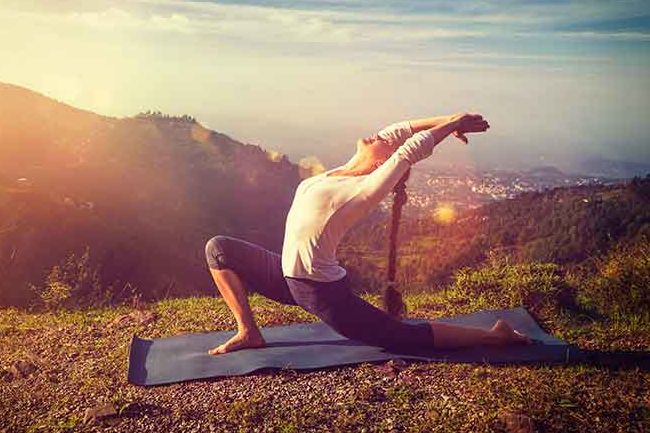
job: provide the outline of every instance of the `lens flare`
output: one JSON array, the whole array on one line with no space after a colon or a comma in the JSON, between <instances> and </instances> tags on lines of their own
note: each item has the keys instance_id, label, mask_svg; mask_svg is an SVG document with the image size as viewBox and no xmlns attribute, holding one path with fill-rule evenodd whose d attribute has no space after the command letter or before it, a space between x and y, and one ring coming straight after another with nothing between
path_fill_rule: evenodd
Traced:
<instances>
[{"instance_id":1,"label":"lens flare","mask_svg":"<svg viewBox=\"0 0 650 433\"><path fill-rule=\"evenodd\" d=\"M207 129L198 123L194 123L191 128L191 135L194 140L204 144L208 142L211 132Z\"/></svg>"},{"instance_id":2,"label":"lens flare","mask_svg":"<svg viewBox=\"0 0 650 433\"><path fill-rule=\"evenodd\" d=\"M281 160L284 155L280 152L275 150L271 150L267 151L267 156L269 160L273 162L277 162Z\"/></svg>"},{"instance_id":3,"label":"lens flare","mask_svg":"<svg viewBox=\"0 0 650 433\"><path fill-rule=\"evenodd\" d=\"M324 166L317 157L313 156L303 157L298 163L301 178L306 178L317 175L325 171L325 167Z\"/></svg>"},{"instance_id":4,"label":"lens flare","mask_svg":"<svg viewBox=\"0 0 650 433\"><path fill-rule=\"evenodd\" d=\"M441 203L435 208L433 217L436 222L442 224L448 224L453 223L456 219L456 211L453 204L447 203Z\"/></svg>"}]
</instances>

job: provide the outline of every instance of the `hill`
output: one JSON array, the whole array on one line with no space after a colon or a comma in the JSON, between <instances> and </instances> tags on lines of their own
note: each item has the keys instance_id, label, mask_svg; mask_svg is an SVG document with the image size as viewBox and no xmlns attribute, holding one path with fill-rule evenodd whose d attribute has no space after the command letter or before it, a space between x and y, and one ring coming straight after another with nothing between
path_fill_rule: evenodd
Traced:
<instances>
[{"instance_id":1,"label":"hill","mask_svg":"<svg viewBox=\"0 0 650 433\"><path fill-rule=\"evenodd\" d=\"M0 305L24 305L32 296L29 286L42 284L52 268L63 264L72 254L80 258L88 246L87 271L98 273L98 285L111 288L109 296L116 300L137 293L147 298L213 291L205 263L203 250L206 240L216 234L240 236L276 251L281 249L285 218L295 189L301 178L310 174L281 155L269 153L257 146L240 143L223 134L206 129L189 116L168 116L157 113L144 113L132 118L110 118L74 108L23 88L0 83L0 264Z\"/></svg>"},{"instance_id":2,"label":"hill","mask_svg":"<svg viewBox=\"0 0 650 433\"><path fill-rule=\"evenodd\" d=\"M542 261L563 264L578 264L600 254L604 254L617 245L650 238L650 176L619 184L604 186L581 186L557 188L548 191L524 193L512 199L495 202L461 214L451 221L439 222L433 211L423 217L412 220L404 219L399 228L398 279L406 287L425 287L446 282L455 270L466 266L475 267L483 263L492 255L507 255L517 262ZM388 252L387 237L389 226L389 214L349 233L342 245L340 257L354 272L355 279L371 291L381 288L384 280Z\"/></svg>"}]
</instances>

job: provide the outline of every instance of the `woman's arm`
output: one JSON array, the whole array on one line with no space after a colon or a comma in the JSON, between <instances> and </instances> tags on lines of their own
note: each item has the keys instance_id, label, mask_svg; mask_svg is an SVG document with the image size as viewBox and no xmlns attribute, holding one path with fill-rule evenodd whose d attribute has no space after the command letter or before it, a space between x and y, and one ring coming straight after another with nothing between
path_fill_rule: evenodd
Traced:
<instances>
[{"instance_id":1,"label":"woman's arm","mask_svg":"<svg viewBox=\"0 0 650 433\"><path fill-rule=\"evenodd\" d=\"M431 128L419 131L404 141L390 157L380 166L366 176L361 184L359 193L369 206L375 206L391 191L410 166L432 154L433 148L451 134L456 133L464 134L471 132L484 132L489 126L482 116L464 113L460 113L448 117Z\"/></svg>"},{"instance_id":2,"label":"woman's arm","mask_svg":"<svg viewBox=\"0 0 650 433\"><path fill-rule=\"evenodd\" d=\"M487 124L480 115L473 115L466 113L458 113L451 115L417 119L411 120L409 122L414 133L424 130L433 128L437 126L448 122L454 119L463 119L463 123L455 130L451 134L463 143L467 144L468 140L464 133L471 132L481 132L485 130L476 131L472 129L475 126L480 123ZM471 123L473 127L466 127Z\"/></svg>"},{"instance_id":3,"label":"woman's arm","mask_svg":"<svg viewBox=\"0 0 650 433\"><path fill-rule=\"evenodd\" d=\"M434 127L416 133L406 140L383 164L367 175L361 183L358 193L367 207L374 207L391 191L410 166L432 154L433 148L458 127L458 121L449 120Z\"/></svg>"},{"instance_id":4,"label":"woman's arm","mask_svg":"<svg viewBox=\"0 0 650 433\"><path fill-rule=\"evenodd\" d=\"M424 118L415 119L409 120L413 133L416 133L425 130L433 128L441 124L449 122L451 115L443 115L445 116L440 116Z\"/></svg>"},{"instance_id":5,"label":"woman's arm","mask_svg":"<svg viewBox=\"0 0 650 433\"><path fill-rule=\"evenodd\" d=\"M388 141L392 142L394 146L399 147L409 138L414 134L423 131L431 129L450 122L453 118L458 119L463 116L471 116L464 113L456 114L414 119L398 122L387 126L376 134ZM454 130L451 134L466 144L468 140L460 130Z\"/></svg>"},{"instance_id":6,"label":"woman's arm","mask_svg":"<svg viewBox=\"0 0 650 433\"><path fill-rule=\"evenodd\" d=\"M407 120L394 123L387 126L380 130L376 135L391 143L397 147L401 146L404 142L414 134L421 131L433 128L449 121L452 115L448 115L446 116L440 116L425 118Z\"/></svg>"}]
</instances>

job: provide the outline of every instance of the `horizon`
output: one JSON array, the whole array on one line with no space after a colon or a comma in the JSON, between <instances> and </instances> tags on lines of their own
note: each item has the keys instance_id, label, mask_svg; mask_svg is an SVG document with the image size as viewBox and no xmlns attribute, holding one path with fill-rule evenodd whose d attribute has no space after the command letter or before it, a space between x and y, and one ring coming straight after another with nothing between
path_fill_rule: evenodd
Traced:
<instances>
[{"instance_id":1,"label":"horizon","mask_svg":"<svg viewBox=\"0 0 650 433\"><path fill-rule=\"evenodd\" d=\"M22 86L75 107L114 117L129 117L151 109L174 115L190 114L205 126L241 141L284 153L293 161L314 157L327 166L344 163L354 152L355 139L395 121L462 111L483 113L492 126L488 134L471 136L467 149L450 139L435 151L428 164L449 162L511 166L571 165L582 159L607 159L650 164L650 97L650 15L640 0L622 5L599 2L507 2L472 3L463 1L435 3L335 1L298 2L230 1L224 3L141 0L129 2L71 1L61 4L10 1L0 7L0 52L5 60L0 66L0 81Z\"/></svg>"}]
</instances>

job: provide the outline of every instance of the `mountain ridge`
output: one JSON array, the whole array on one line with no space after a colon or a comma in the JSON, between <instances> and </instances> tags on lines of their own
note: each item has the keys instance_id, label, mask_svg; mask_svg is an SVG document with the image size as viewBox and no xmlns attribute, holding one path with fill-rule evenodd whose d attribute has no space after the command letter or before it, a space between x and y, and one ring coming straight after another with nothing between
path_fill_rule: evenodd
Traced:
<instances>
[{"instance_id":1,"label":"mountain ridge","mask_svg":"<svg viewBox=\"0 0 650 433\"><path fill-rule=\"evenodd\" d=\"M188 116L143 115L118 119L99 115L63 104L27 89L7 84L0 86L0 98L3 102L0 114L0 184L0 304L25 303L32 295L28 287L41 285L52 268L71 254L80 255L88 244L92 265L101 268L102 284L115 286L120 294L130 284L147 297L158 297L166 293L179 296L197 291L204 293L214 289L205 265L202 248L209 237L218 234L238 236L277 251L281 248L285 219L295 188L301 179L310 174L308 168L295 165L282 155L265 151L260 146L241 143L221 133L209 130Z\"/></svg>"}]
</instances>

